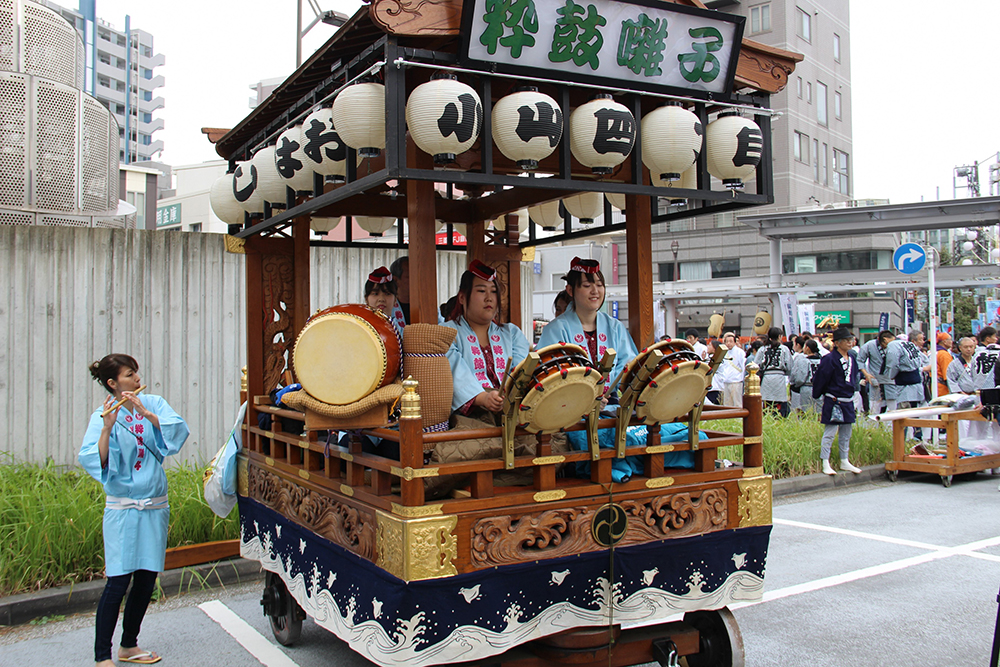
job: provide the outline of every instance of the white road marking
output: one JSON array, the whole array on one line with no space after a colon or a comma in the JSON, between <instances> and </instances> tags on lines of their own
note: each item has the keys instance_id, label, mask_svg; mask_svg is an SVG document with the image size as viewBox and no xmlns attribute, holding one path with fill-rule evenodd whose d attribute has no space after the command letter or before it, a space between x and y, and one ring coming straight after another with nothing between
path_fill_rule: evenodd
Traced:
<instances>
[{"instance_id":1,"label":"white road marking","mask_svg":"<svg viewBox=\"0 0 1000 667\"><path fill-rule=\"evenodd\" d=\"M255 658L267 667L299 667L297 663L292 660L283 652L257 631L222 602L214 600L198 605L200 609L216 622Z\"/></svg>"},{"instance_id":2,"label":"white road marking","mask_svg":"<svg viewBox=\"0 0 1000 667\"><path fill-rule=\"evenodd\" d=\"M938 545L885 536L875 534L823 525L783 519L774 518L772 522L775 525L784 525L850 536L858 537L900 545L930 550L938 550L944 548Z\"/></svg>"}]
</instances>

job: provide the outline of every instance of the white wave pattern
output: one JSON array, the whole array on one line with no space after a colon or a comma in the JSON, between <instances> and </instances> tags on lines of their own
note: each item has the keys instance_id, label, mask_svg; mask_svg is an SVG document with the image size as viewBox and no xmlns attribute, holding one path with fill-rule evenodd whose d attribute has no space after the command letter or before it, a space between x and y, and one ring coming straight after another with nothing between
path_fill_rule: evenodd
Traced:
<instances>
[{"instance_id":1,"label":"white wave pattern","mask_svg":"<svg viewBox=\"0 0 1000 667\"><path fill-rule=\"evenodd\" d=\"M399 619L391 637L377 621L354 622L357 600L351 597L343 614L328 590L314 586L319 574L313 571L310 586L303 574L290 575L291 558L287 563L271 551L271 541L266 533L264 541L257 537L241 540L241 556L260 562L263 568L280 576L292 595L315 622L347 643L356 652L383 667L416 667L422 665L463 662L499 654L523 643L572 628L606 625L608 621L608 595L611 588L607 579L601 578L594 582L593 595L597 608L583 608L568 602L561 602L544 609L534 618L522 620L523 610L514 602L505 613L506 628L499 632L473 625L460 626L434 645L428 645L423 636L425 619L423 611L408 619ZM734 603L760 600L763 592L763 579L750 572L736 570L715 590L704 591L700 573L695 572L689 580L687 594L677 595L652 587L641 589L624 599L618 592L618 585L614 586L614 618L617 623L649 622L689 611L720 608Z\"/></svg>"}]
</instances>

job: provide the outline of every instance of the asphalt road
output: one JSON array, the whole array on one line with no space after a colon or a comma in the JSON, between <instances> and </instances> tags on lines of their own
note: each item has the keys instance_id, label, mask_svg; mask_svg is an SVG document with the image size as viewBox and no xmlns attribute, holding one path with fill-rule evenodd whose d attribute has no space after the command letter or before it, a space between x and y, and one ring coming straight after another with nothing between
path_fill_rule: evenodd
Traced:
<instances>
[{"instance_id":1,"label":"asphalt road","mask_svg":"<svg viewBox=\"0 0 1000 667\"><path fill-rule=\"evenodd\" d=\"M959 478L946 490L935 477L903 478L897 483L880 482L776 500L763 602L733 610L743 633L747 667L913 665L988 666L1000 586L1000 477ZM299 644L287 649L276 646L259 606L260 582L183 595L153 604L144 624L140 645L164 654L164 665L222 665L228 667L304 667L368 665L331 634L307 620ZM0 666L40 665L92 666L93 615L81 615L40 625L0 630Z\"/></svg>"}]
</instances>

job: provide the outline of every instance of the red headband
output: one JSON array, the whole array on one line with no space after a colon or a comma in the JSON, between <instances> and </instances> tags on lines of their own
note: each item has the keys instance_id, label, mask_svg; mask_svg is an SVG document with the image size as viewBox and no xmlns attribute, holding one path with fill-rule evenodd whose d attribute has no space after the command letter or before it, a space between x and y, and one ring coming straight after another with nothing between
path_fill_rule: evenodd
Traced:
<instances>
[{"instance_id":1,"label":"red headband","mask_svg":"<svg viewBox=\"0 0 1000 667\"><path fill-rule=\"evenodd\" d=\"M382 284L387 283L393 280L393 276L387 267L382 266L371 272L368 277L368 281L377 284Z\"/></svg>"},{"instance_id":2,"label":"red headband","mask_svg":"<svg viewBox=\"0 0 1000 667\"><path fill-rule=\"evenodd\" d=\"M494 281L496 277L496 270L480 261L474 259L469 266L469 270L474 276L487 281Z\"/></svg>"},{"instance_id":3,"label":"red headband","mask_svg":"<svg viewBox=\"0 0 1000 667\"><path fill-rule=\"evenodd\" d=\"M570 270L588 274L597 274L600 270L600 265L598 261L590 259L582 259L578 257L574 257L571 262Z\"/></svg>"}]
</instances>

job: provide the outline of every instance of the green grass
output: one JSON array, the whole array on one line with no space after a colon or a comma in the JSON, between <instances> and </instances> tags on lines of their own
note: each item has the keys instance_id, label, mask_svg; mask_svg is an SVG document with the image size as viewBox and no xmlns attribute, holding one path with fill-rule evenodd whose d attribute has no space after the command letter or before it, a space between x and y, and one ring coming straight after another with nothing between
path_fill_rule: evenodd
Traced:
<instances>
[{"instance_id":1,"label":"green grass","mask_svg":"<svg viewBox=\"0 0 1000 667\"><path fill-rule=\"evenodd\" d=\"M103 576L104 564L102 528L104 493L100 484L80 470L53 465L36 465L12 462L0 458L0 597L60 585L89 581ZM202 469L187 464L167 469L171 513L168 547L239 537L236 510L225 520L216 517L204 502L202 495Z\"/></svg>"}]
</instances>

